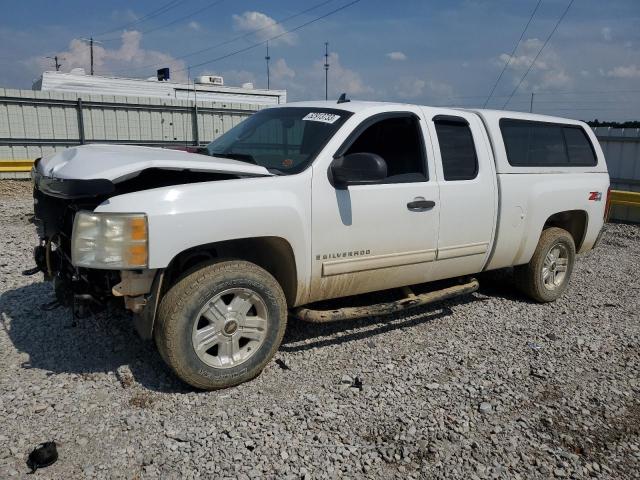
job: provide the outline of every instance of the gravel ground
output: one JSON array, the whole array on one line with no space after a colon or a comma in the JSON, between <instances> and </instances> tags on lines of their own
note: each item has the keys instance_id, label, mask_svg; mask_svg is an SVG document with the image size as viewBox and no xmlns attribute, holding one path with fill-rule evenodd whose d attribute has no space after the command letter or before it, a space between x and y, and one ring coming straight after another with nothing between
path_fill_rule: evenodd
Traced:
<instances>
[{"instance_id":1,"label":"gravel ground","mask_svg":"<svg viewBox=\"0 0 640 480\"><path fill-rule=\"evenodd\" d=\"M481 278L482 290L471 296L397 316L323 326L291 322L285 340L275 359L256 380L229 390L207 393L192 391L173 378L152 346L137 339L128 317L84 319L75 325L68 310L42 311L39 306L51 300L51 288L36 277L22 277L19 271L32 266L30 252L36 238L28 219L31 207L27 183L0 182L0 224L1 228L0 299L0 478L25 476L25 456L38 443L54 439L59 445L60 461L36 474L40 478L341 478L617 478L640 478L640 290L638 286L640 259L640 227L610 224L604 243L598 249L579 258L569 292L555 304L532 304L512 289L509 274L492 274Z\"/></svg>"}]
</instances>

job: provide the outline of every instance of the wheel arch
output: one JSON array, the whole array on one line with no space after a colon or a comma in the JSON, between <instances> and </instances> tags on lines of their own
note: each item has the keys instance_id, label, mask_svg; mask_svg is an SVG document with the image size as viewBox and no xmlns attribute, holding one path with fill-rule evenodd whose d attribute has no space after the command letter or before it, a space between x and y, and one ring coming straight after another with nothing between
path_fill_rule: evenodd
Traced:
<instances>
[{"instance_id":1,"label":"wheel arch","mask_svg":"<svg viewBox=\"0 0 640 480\"><path fill-rule=\"evenodd\" d=\"M166 268L157 271L147 303L141 314L135 317L134 325L142 339L152 339L158 307L163 297L176 282L202 265L210 263L219 259L231 259L244 260L254 263L269 272L282 287L288 307L295 306L305 291L299 292L301 283L298 279L297 265L293 249L290 243L282 237L268 236L262 237L236 239L210 243L189 248L175 255Z\"/></svg>"},{"instance_id":2,"label":"wheel arch","mask_svg":"<svg viewBox=\"0 0 640 480\"><path fill-rule=\"evenodd\" d=\"M555 212L551 211L537 217L532 227L532 233L529 235L523 235L519 248L511 265L515 266L528 263L532 257L539 241L544 231L552 227L561 228L569 232L574 241L576 252L579 253L587 236L589 224L589 217L588 212L582 209L570 209Z\"/></svg>"},{"instance_id":3,"label":"wheel arch","mask_svg":"<svg viewBox=\"0 0 640 480\"><path fill-rule=\"evenodd\" d=\"M545 229L552 227L562 228L570 233L574 241L576 252L579 252L586 235L588 224L588 213L584 210L568 210L566 211L558 212L548 217L544 224L540 234L540 236Z\"/></svg>"},{"instance_id":4,"label":"wheel arch","mask_svg":"<svg viewBox=\"0 0 640 480\"><path fill-rule=\"evenodd\" d=\"M169 263L164 272L163 292L168 290L173 284L187 273L192 271L200 265L223 258L245 260L254 263L269 272L278 282L282 288L289 307L295 304L298 286L298 276L296 260L292 246L285 238L273 236L245 238L222 241L192 247L177 254Z\"/></svg>"}]
</instances>

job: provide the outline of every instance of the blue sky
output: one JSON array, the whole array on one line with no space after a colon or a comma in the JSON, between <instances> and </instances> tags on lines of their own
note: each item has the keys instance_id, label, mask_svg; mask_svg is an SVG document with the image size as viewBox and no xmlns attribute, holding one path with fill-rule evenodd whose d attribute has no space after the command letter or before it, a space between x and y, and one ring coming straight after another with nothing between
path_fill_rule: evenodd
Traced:
<instances>
[{"instance_id":1,"label":"blue sky","mask_svg":"<svg viewBox=\"0 0 640 480\"><path fill-rule=\"evenodd\" d=\"M537 4L537 0L498 1L492 0L413 1L361 0L354 5L271 42L271 86L287 89L290 101L324 97L323 44L328 40L331 52L329 82L331 98L346 90L351 98L401 101L410 103L482 106ZM88 48L78 39L92 35L104 42L96 47L96 73L143 77L153 76L158 66L169 65L178 79L186 76L188 66L199 64L261 42L347 4L351 0L226 0L86 1L2 0L3 14L0 18L0 87L30 88L33 80L54 63L45 56L62 55L63 72L75 67L88 67ZM507 108L528 110L531 91L536 92L534 111L587 119L595 118L621 120L640 119L640 0L575 0L564 20L509 103ZM522 77L570 0L543 0L488 105L501 108ZM224 75L226 84L235 85L251 81L258 87L266 86L264 45L190 70L192 75L211 73ZM317 5L315 9L280 24L275 23ZM186 54L223 43L227 44L181 59Z\"/></svg>"}]
</instances>

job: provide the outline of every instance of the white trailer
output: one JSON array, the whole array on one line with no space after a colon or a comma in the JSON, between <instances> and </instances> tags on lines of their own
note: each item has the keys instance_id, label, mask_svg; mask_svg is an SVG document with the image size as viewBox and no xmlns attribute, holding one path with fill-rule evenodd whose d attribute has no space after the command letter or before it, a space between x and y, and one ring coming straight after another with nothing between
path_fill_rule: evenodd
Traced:
<instances>
[{"instance_id":1,"label":"white trailer","mask_svg":"<svg viewBox=\"0 0 640 480\"><path fill-rule=\"evenodd\" d=\"M155 97L184 100L243 103L266 105L276 105L286 103L286 90L270 90L253 88L252 84L245 84L241 87L224 86L222 77L210 75L199 76L194 83L185 83L169 81L159 81L153 78L149 79L141 79L90 75L86 75L83 69L74 69L69 73L46 71L33 85L33 90L110 95L142 97Z\"/></svg>"}]
</instances>

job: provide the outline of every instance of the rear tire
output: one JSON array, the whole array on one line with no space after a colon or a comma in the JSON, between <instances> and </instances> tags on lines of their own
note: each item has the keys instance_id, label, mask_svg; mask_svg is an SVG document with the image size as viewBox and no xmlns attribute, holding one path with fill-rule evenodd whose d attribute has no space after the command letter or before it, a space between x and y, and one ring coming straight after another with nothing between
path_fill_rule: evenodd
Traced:
<instances>
[{"instance_id":1,"label":"rear tire","mask_svg":"<svg viewBox=\"0 0 640 480\"><path fill-rule=\"evenodd\" d=\"M157 347L163 359L181 380L199 389L210 390L231 387L252 379L260 373L278 349L286 329L287 309L285 297L279 283L265 270L250 262L235 260L205 265L182 278L167 292L160 304L154 336Z\"/></svg>"},{"instance_id":2,"label":"rear tire","mask_svg":"<svg viewBox=\"0 0 640 480\"><path fill-rule=\"evenodd\" d=\"M521 291L534 300L540 302L549 302L554 301L564 293L568 285L575 261L575 246L573 238L570 233L563 229L554 226L543 231L533 255L528 264L515 267L514 271L516 284Z\"/></svg>"}]
</instances>

